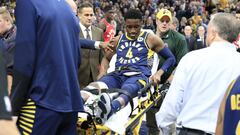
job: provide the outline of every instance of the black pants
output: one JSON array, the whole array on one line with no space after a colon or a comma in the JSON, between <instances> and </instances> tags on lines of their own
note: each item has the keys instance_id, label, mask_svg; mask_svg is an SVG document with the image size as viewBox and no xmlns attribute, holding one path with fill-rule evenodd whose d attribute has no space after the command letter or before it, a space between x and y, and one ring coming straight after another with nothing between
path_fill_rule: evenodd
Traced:
<instances>
[{"instance_id":1,"label":"black pants","mask_svg":"<svg viewBox=\"0 0 240 135\"><path fill-rule=\"evenodd\" d=\"M185 128L178 128L177 131L178 133L179 131L178 135L212 135L210 134L200 130Z\"/></svg>"},{"instance_id":2,"label":"black pants","mask_svg":"<svg viewBox=\"0 0 240 135\"><path fill-rule=\"evenodd\" d=\"M157 105L149 109L146 113L147 126L149 130L148 135L158 135L160 133L156 123L156 119L155 115L159 110L163 100L161 98L157 103Z\"/></svg>"}]
</instances>

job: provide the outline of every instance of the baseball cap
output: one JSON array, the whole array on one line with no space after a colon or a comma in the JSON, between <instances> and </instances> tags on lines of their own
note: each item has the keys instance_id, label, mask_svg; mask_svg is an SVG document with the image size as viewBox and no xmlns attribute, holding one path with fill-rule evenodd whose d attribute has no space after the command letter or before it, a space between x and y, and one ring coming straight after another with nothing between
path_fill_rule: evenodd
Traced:
<instances>
[{"instance_id":1,"label":"baseball cap","mask_svg":"<svg viewBox=\"0 0 240 135\"><path fill-rule=\"evenodd\" d=\"M169 10L165 9L162 9L157 13L156 18L158 19L162 19L162 17L167 16L171 19L169 20L172 21L172 14Z\"/></svg>"}]
</instances>

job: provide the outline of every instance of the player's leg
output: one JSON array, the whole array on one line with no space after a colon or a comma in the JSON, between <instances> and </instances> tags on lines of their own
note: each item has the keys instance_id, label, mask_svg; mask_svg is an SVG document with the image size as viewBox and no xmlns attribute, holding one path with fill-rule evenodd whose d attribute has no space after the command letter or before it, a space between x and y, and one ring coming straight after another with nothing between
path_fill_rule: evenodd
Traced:
<instances>
[{"instance_id":1,"label":"player's leg","mask_svg":"<svg viewBox=\"0 0 240 135\"><path fill-rule=\"evenodd\" d=\"M125 107L130 100L132 100L133 97L136 97L139 90L144 87L144 82L147 82L148 78L143 75L137 75L139 76L127 77L122 77L125 79L123 79L124 81L121 87L121 89L125 91L126 92L122 93L115 99L111 102L111 99L106 93L102 94L100 99L106 104L101 104L102 108L108 112L109 108L112 110L108 113L106 113L107 117L107 119L114 113L115 113L121 109L121 108Z\"/></svg>"},{"instance_id":2,"label":"player's leg","mask_svg":"<svg viewBox=\"0 0 240 135\"><path fill-rule=\"evenodd\" d=\"M118 83L118 75L115 75L113 72L112 74L106 75L99 79L98 81L90 83L90 84L80 91L81 93L81 95L84 101L86 101L91 95L92 97L92 94L98 95L100 93L101 89L118 88L120 88L120 83Z\"/></svg>"},{"instance_id":3,"label":"player's leg","mask_svg":"<svg viewBox=\"0 0 240 135\"><path fill-rule=\"evenodd\" d=\"M132 101L132 98L136 97L138 93L138 91L144 87L148 81L148 78L144 75L141 74L136 76L130 77L127 79L126 79L121 88L121 89L125 91L125 93L123 93L116 99L112 102L113 106L114 109L114 106L115 102L117 106L118 103L116 102L120 102L121 105L119 109L119 106L116 107L116 111L115 109L114 112L120 110L121 108L126 106L131 99Z\"/></svg>"},{"instance_id":4,"label":"player's leg","mask_svg":"<svg viewBox=\"0 0 240 135\"><path fill-rule=\"evenodd\" d=\"M104 123L111 115L112 111L111 106L111 102L112 100L108 93L102 93L99 98L98 105L99 109L100 107L101 114L100 112L100 117L103 121ZM102 77L99 81L100 82L104 82L108 87L108 89L116 88L120 88L122 80L120 76L116 73L117 74L113 74Z\"/></svg>"}]
</instances>

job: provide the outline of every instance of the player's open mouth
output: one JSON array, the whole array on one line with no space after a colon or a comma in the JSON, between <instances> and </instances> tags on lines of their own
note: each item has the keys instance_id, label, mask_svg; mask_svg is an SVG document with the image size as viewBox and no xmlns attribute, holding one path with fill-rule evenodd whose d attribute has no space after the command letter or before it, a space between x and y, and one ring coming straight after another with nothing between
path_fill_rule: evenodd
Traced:
<instances>
[{"instance_id":1,"label":"player's open mouth","mask_svg":"<svg viewBox=\"0 0 240 135\"><path fill-rule=\"evenodd\" d=\"M128 36L132 37L136 37L136 34L131 34Z\"/></svg>"}]
</instances>

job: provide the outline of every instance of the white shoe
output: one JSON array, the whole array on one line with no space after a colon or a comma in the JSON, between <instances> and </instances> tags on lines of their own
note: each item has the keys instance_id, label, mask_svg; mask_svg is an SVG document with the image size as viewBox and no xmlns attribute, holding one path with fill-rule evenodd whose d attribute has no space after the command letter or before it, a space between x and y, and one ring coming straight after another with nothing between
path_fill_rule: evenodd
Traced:
<instances>
[{"instance_id":1,"label":"white shoe","mask_svg":"<svg viewBox=\"0 0 240 135\"><path fill-rule=\"evenodd\" d=\"M107 121L111 114L111 100L110 96L106 93L102 93L99 98L98 105L98 106L100 110L100 118L103 124L104 123Z\"/></svg>"}]
</instances>

